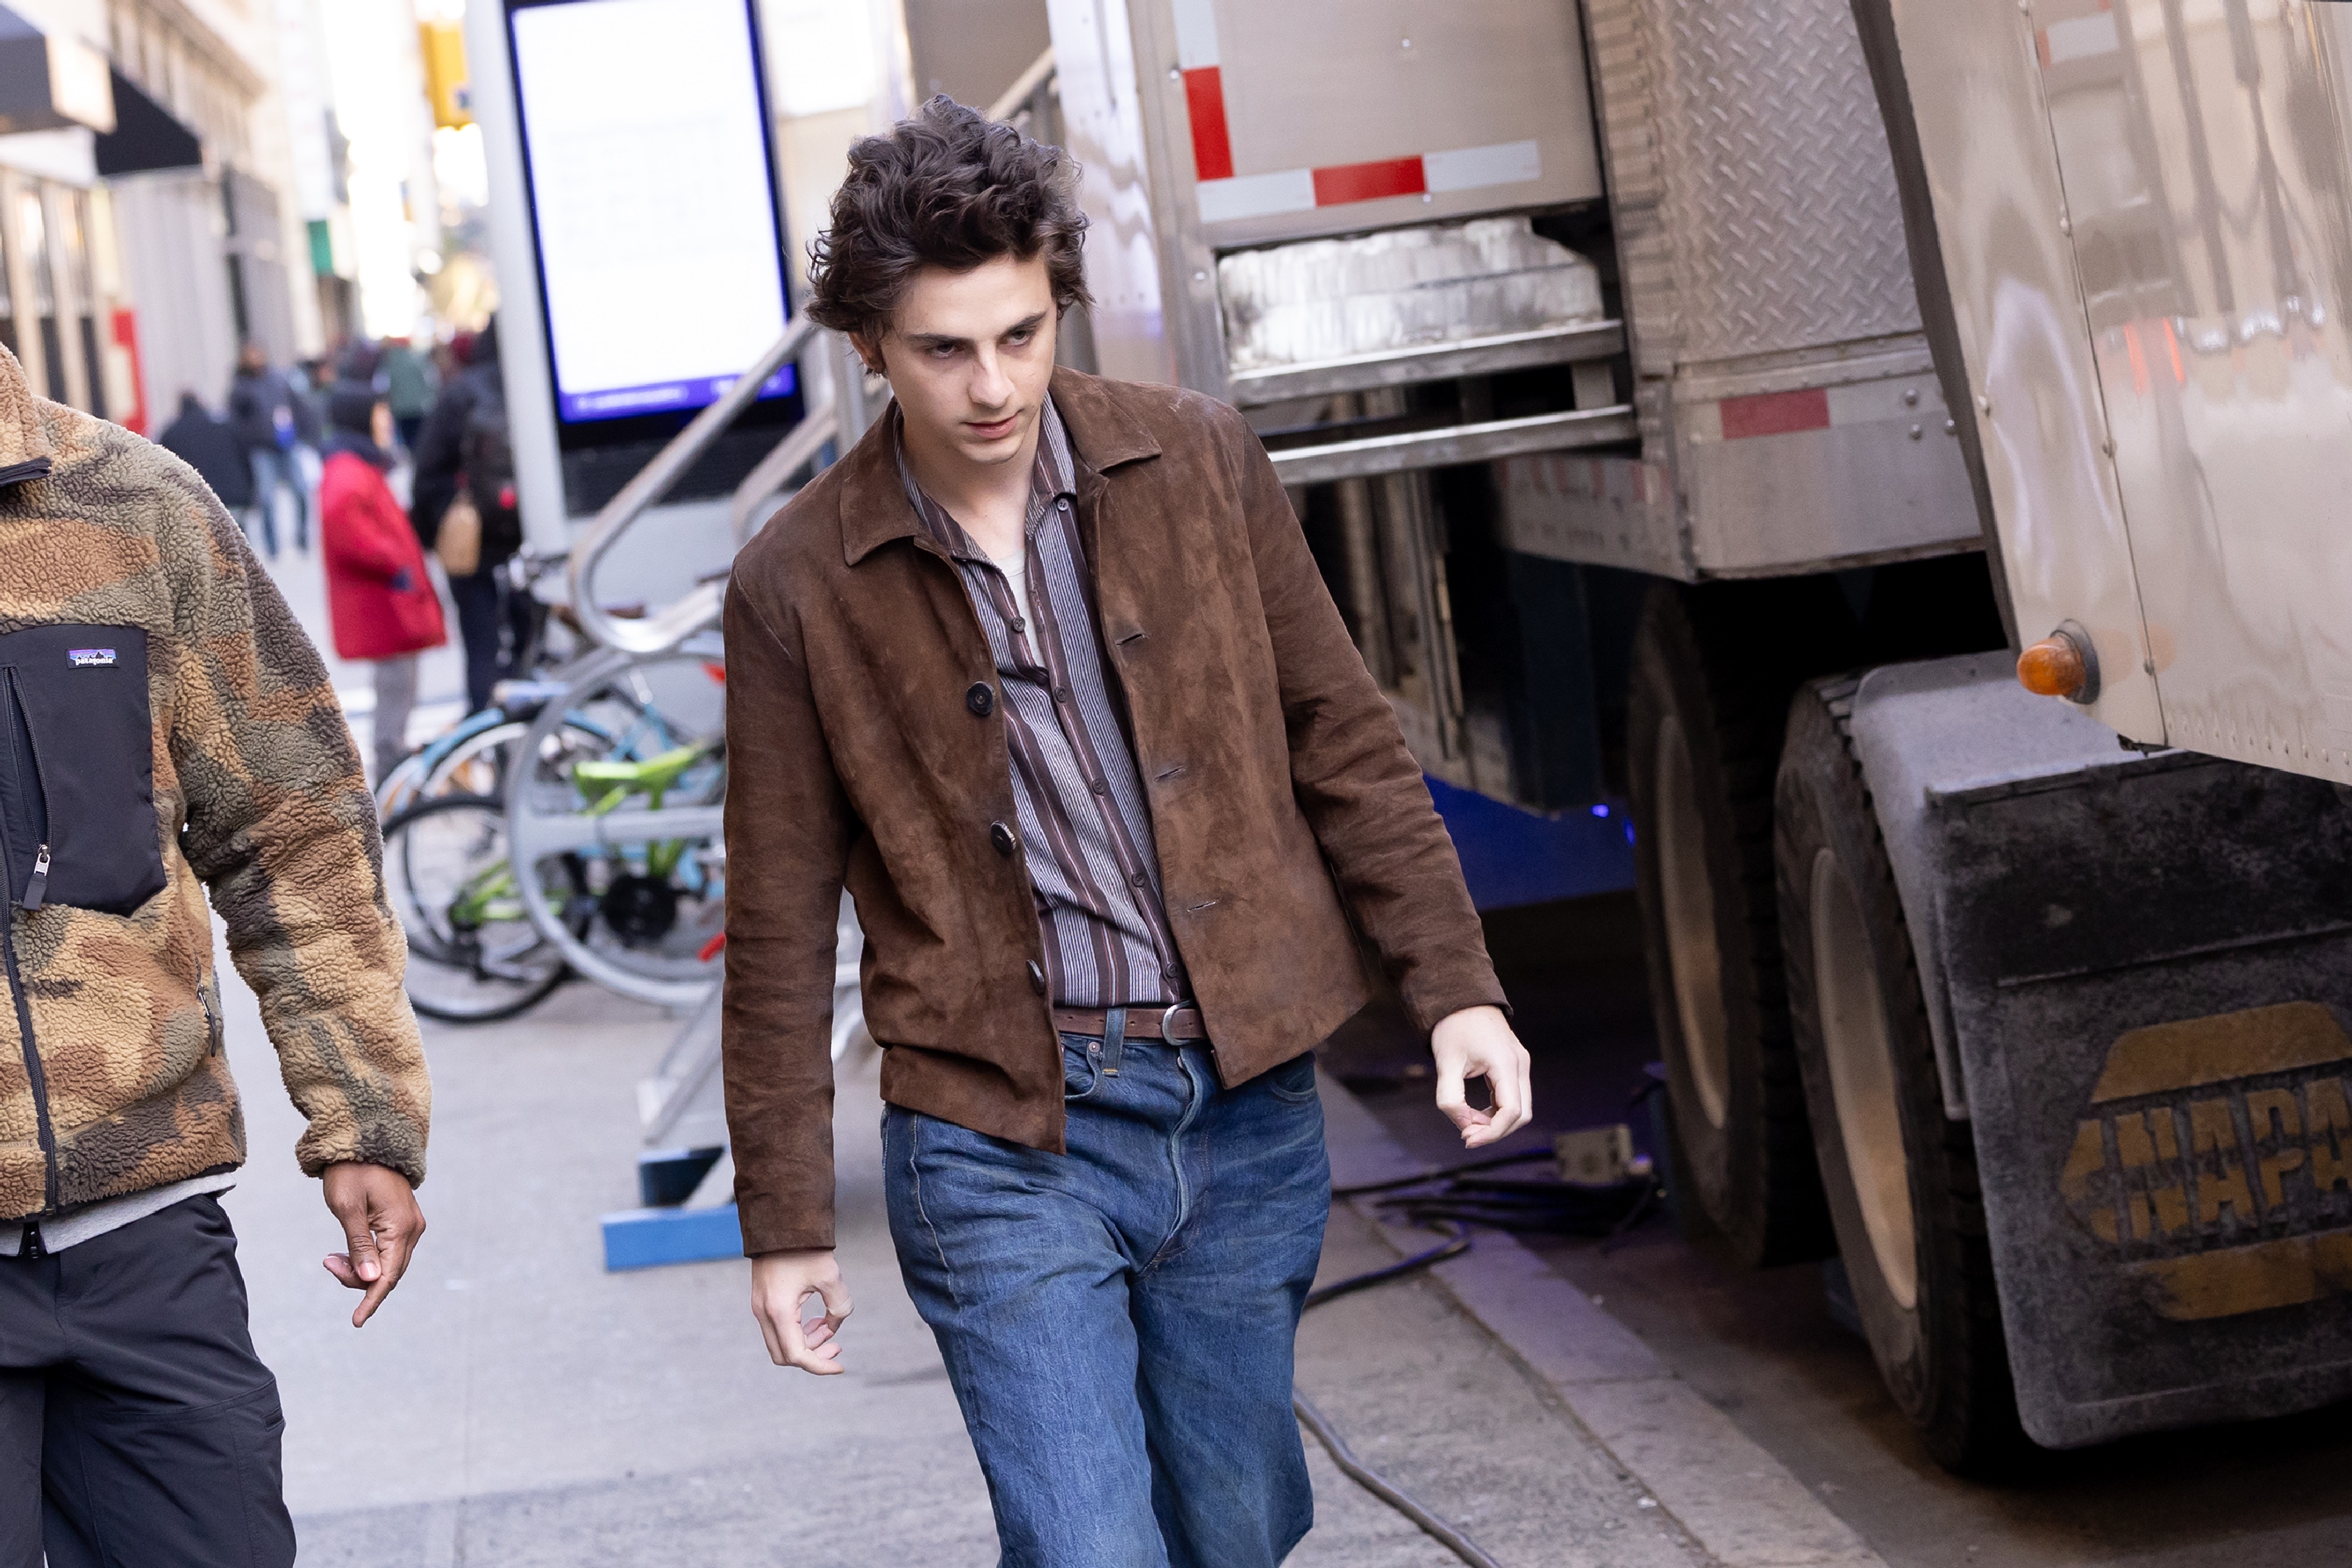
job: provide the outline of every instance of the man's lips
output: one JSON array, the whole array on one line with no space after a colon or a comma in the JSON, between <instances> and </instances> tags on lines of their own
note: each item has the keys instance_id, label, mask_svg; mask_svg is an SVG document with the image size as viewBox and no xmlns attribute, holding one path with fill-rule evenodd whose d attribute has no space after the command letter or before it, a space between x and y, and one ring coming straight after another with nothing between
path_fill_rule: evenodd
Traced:
<instances>
[{"instance_id":1,"label":"man's lips","mask_svg":"<svg viewBox=\"0 0 2352 1568\"><path fill-rule=\"evenodd\" d=\"M984 439L996 439L1013 432L1017 423L1017 416L1009 416L1003 419L992 423L965 422L965 428L978 437Z\"/></svg>"}]
</instances>

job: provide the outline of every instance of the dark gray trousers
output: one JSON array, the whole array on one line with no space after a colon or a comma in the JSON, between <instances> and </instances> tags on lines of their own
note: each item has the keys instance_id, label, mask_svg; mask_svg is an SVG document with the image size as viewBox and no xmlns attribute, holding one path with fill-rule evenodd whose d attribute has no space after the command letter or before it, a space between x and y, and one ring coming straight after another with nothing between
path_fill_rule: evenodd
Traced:
<instances>
[{"instance_id":1,"label":"dark gray trousers","mask_svg":"<svg viewBox=\"0 0 2352 1568\"><path fill-rule=\"evenodd\" d=\"M281 1497L281 1412L274 1378L254 1352L232 1227L217 1200L200 1196L50 1257L0 1258L0 1568L286 1568L295 1561L295 1535Z\"/></svg>"}]
</instances>

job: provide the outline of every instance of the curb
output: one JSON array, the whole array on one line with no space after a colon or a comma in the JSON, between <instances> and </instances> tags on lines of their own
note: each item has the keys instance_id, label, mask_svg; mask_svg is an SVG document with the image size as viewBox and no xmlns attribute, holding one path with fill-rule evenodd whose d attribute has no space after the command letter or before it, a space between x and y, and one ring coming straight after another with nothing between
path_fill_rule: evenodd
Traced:
<instances>
[{"instance_id":1,"label":"curb","mask_svg":"<svg viewBox=\"0 0 2352 1568\"><path fill-rule=\"evenodd\" d=\"M1880 1557L1771 1456L1663 1363L1641 1340L1507 1234L1481 1230L1471 1251L1430 1271L1459 1305L1559 1399L1577 1422L1651 1494L1696 1543L1725 1568L1887 1568ZM1423 1170L1355 1097L1326 1074L1320 1092L1338 1185L1381 1180ZM1426 1247L1427 1234L1386 1223L1370 1204L1354 1205L1401 1257Z\"/></svg>"}]
</instances>

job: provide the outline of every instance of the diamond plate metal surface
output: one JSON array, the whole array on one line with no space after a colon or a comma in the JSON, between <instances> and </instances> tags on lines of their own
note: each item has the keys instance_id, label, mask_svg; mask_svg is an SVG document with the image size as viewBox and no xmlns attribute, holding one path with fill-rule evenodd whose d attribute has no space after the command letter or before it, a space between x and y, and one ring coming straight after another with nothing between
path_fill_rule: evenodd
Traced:
<instances>
[{"instance_id":1,"label":"diamond plate metal surface","mask_svg":"<svg viewBox=\"0 0 2352 1568\"><path fill-rule=\"evenodd\" d=\"M1890 156L1847 0L1591 0L1589 10L1642 373L1671 374L1673 366L1829 346L1918 331L1919 322Z\"/></svg>"},{"instance_id":2,"label":"diamond plate metal surface","mask_svg":"<svg viewBox=\"0 0 2352 1568\"><path fill-rule=\"evenodd\" d=\"M1587 0L1588 35L1601 108L1600 119L1629 316L1629 333L1638 379L1671 376L1675 358L1675 276L1664 226L1663 203L1666 182L1658 132L1653 32L1645 11L1653 0ZM1663 433L1645 412L1644 442L1655 442Z\"/></svg>"},{"instance_id":3,"label":"diamond plate metal surface","mask_svg":"<svg viewBox=\"0 0 2352 1568\"><path fill-rule=\"evenodd\" d=\"M1683 360L1711 360L1918 331L1920 325L1889 151L1848 0L1755 0L1731 6L1703 0L1658 0L1667 38L1658 110L1671 177L1665 195L1665 226L1678 255Z\"/></svg>"}]
</instances>

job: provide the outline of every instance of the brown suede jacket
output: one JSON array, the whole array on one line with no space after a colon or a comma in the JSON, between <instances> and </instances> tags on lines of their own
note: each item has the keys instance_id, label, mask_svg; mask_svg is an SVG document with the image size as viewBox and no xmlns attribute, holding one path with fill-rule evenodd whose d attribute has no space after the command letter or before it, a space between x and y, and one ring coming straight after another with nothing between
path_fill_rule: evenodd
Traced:
<instances>
[{"instance_id":1,"label":"brown suede jacket","mask_svg":"<svg viewBox=\"0 0 2352 1568\"><path fill-rule=\"evenodd\" d=\"M992 846L991 826L1014 816L1002 705L967 701L971 688L995 681L989 652L957 573L923 531L898 478L886 420L779 512L737 559L726 609L730 753L724 1079L746 1252L833 1245L832 1081L828 1038L837 900L845 879L867 936L862 989L888 1102L1039 1149L1063 1150L1063 1070L1041 975L1041 935L1023 864ZM1348 920L1352 912L1423 1030L1456 1009L1503 1001L1452 846L1393 717L1342 626L1270 461L1239 414L1196 393L1058 372L1051 390L1077 456L1079 518L1101 638L1147 790L1169 913L1225 1084L1239 1084L1316 1046L1364 1004L1370 992Z\"/></svg>"}]
</instances>

